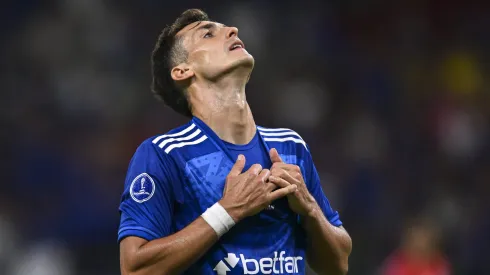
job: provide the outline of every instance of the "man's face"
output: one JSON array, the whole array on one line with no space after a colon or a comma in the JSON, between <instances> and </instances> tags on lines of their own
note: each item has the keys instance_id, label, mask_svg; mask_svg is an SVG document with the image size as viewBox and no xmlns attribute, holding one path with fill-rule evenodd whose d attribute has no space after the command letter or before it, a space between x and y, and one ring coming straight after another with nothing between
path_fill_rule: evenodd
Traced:
<instances>
[{"instance_id":1,"label":"man's face","mask_svg":"<svg viewBox=\"0 0 490 275\"><path fill-rule=\"evenodd\" d=\"M213 79L236 68L241 67L252 69L254 64L254 58L245 50L245 46L238 37L238 29L234 27L229 27L219 23L207 21L201 21L190 24L180 31L177 35L183 37L183 47L187 50L188 54L187 62L191 67L195 74L206 79Z\"/></svg>"}]
</instances>

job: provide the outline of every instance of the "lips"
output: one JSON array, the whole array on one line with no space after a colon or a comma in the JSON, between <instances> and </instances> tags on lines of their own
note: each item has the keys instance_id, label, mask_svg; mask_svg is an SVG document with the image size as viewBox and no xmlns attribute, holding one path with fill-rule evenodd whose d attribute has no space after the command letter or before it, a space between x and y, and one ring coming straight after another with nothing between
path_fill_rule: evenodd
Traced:
<instances>
[{"instance_id":1,"label":"lips","mask_svg":"<svg viewBox=\"0 0 490 275\"><path fill-rule=\"evenodd\" d=\"M240 41L236 41L230 45L229 50L231 51L239 49L245 49L244 44Z\"/></svg>"}]
</instances>

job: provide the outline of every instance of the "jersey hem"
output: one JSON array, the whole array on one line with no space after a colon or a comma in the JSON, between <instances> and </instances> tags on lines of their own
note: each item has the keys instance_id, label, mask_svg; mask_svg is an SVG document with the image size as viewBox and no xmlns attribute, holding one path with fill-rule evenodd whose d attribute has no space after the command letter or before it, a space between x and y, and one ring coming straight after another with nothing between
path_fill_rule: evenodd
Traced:
<instances>
[{"instance_id":1,"label":"jersey hem","mask_svg":"<svg viewBox=\"0 0 490 275\"><path fill-rule=\"evenodd\" d=\"M121 228L118 232L118 242L119 242L124 238L130 236L135 236L143 238L148 240L148 241L159 238L157 234L150 230L142 227L137 227L131 226L129 227L125 227ZM146 234L133 234L131 233L136 233L134 232L143 232ZM150 234L151 238L147 238L149 237ZM127 231L131 231L132 232L127 232Z\"/></svg>"}]
</instances>

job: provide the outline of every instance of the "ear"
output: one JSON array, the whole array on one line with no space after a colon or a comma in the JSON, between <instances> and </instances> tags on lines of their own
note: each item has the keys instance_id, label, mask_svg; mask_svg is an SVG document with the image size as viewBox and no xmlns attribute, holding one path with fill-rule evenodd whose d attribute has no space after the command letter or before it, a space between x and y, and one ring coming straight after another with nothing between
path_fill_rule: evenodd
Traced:
<instances>
[{"instance_id":1,"label":"ear","mask_svg":"<svg viewBox=\"0 0 490 275\"><path fill-rule=\"evenodd\" d=\"M187 64L183 63L172 68L171 73L172 79L177 82L181 82L187 80L188 80L195 75L192 69Z\"/></svg>"}]
</instances>

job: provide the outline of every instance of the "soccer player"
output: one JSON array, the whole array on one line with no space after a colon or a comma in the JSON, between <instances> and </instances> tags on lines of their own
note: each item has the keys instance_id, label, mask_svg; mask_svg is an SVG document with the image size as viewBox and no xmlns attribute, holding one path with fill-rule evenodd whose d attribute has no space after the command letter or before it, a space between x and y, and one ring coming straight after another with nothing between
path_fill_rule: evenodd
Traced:
<instances>
[{"instance_id":1,"label":"soccer player","mask_svg":"<svg viewBox=\"0 0 490 275\"><path fill-rule=\"evenodd\" d=\"M154 275L187 274L305 274L305 260L317 274L346 274L351 246L351 239L343 227L337 212L332 209L324 193L307 144L295 131L282 128L275 129L256 126L246 98L245 87L254 66L254 60L238 37L238 29L211 21L202 10L186 10L172 25L165 28L159 37L152 55L153 91L176 111L190 118L188 123L165 134L152 137L142 143L136 151L130 163L120 206L121 220L118 234L122 274Z\"/></svg>"}]
</instances>

